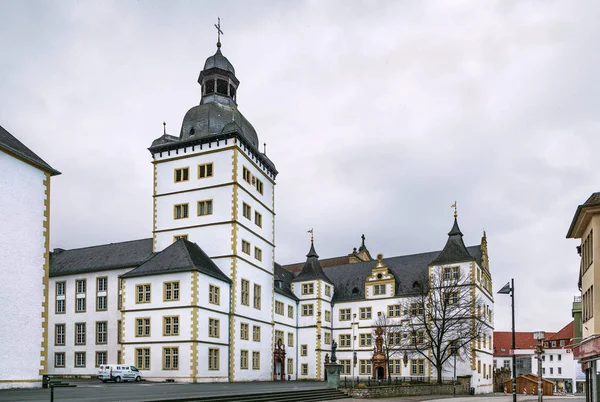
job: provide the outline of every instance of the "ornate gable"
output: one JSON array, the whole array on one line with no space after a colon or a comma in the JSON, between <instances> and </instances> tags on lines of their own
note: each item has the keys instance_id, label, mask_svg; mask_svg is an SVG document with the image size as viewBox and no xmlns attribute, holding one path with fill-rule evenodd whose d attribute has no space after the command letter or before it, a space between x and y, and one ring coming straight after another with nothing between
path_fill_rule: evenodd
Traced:
<instances>
[{"instance_id":1,"label":"ornate gable","mask_svg":"<svg viewBox=\"0 0 600 402\"><path fill-rule=\"evenodd\" d=\"M377 257L377 264L371 269L371 275L366 278L365 283L365 298L384 297L393 297L395 294L395 288L396 280L393 273L383 261L383 255L379 254Z\"/></svg>"}]
</instances>

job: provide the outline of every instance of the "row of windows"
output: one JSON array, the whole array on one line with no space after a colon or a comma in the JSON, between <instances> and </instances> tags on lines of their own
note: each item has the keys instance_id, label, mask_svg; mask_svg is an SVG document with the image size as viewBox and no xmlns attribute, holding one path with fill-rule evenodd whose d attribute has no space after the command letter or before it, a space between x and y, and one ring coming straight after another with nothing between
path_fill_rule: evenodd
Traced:
<instances>
[{"instance_id":1,"label":"row of windows","mask_svg":"<svg viewBox=\"0 0 600 402\"><path fill-rule=\"evenodd\" d=\"M176 336L180 335L180 320L179 316L163 316L163 336ZM135 337L151 337L151 317L140 317L135 319ZM220 320L215 318L208 318L208 337L219 338L220 336Z\"/></svg>"},{"instance_id":2,"label":"row of windows","mask_svg":"<svg viewBox=\"0 0 600 402\"><path fill-rule=\"evenodd\" d=\"M314 304L304 304L302 305L301 306L301 312L302 316L313 316L314 314ZM331 322L331 311L327 310L325 310L324 314L325 318L324 316L326 322Z\"/></svg>"},{"instance_id":3,"label":"row of windows","mask_svg":"<svg viewBox=\"0 0 600 402\"><path fill-rule=\"evenodd\" d=\"M184 167L180 168L176 168L174 171L174 183L189 181L189 177L190 177L189 173L190 167ZM198 179L213 177L213 163L209 163L203 164L198 165Z\"/></svg>"},{"instance_id":4,"label":"row of windows","mask_svg":"<svg viewBox=\"0 0 600 402\"><path fill-rule=\"evenodd\" d=\"M302 295L310 295L314 294L314 284L312 283L305 283L307 284L302 284ZM325 296L326 296L330 297L332 288L330 285L325 284L324 288L325 290Z\"/></svg>"},{"instance_id":5,"label":"row of windows","mask_svg":"<svg viewBox=\"0 0 600 402\"><path fill-rule=\"evenodd\" d=\"M275 344L284 344L284 332L279 330L275 330ZM294 345L294 337L293 333L288 333L287 336L287 346L289 347L293 347Z\"/></svg>"},{"instance_id":6,"label":"row of windows","mask_svg":"<svg viewBox=\"0 0 600 402\"><path fill-rule=\"evenodd\" d=\"M246 306L250 306L250 282L245 279L241 279L241 304ZM253 307L257 309L261 309L261 285L254 284L253 289L254 287L253 300Z\"/></svg>"},{"instance_id":7,"label":"row of windows","mask_svg":"<svg viewBox=\"0 0 600 402\"><path fill-rule=\"evenodd\" d=\"M401 370L403 364L402 359L389 359L389 365L390 375L394 375L399 376L402 372L402 368ZM350 359L342 359L337 361L342 366L341 375L352 375L352 368ZM369 360L360 360L360 365L359 363L360 370L359 374L366 375L371 373L371 369L372 367ZM424 359L415 359L411 361L411 368L414 360L416 375L418 375L419 371L419 360L423 360L423 369L424 367Z\"/></svg>"},{"instance_id":8,"label":"row of windows","mask_svg":"<svg viewBox=\"0 0 600 402\"><path fill-rule=\"evenodd\" d=\"M249 369L248 368L248 363L249 351L247 350L241 350L240 353L240 369L245 370ZM256 351L252 351L252 369L255 370L259 370L260 368L260 352Z\"/></svg>"},{"instance_id":9,"label":"row of windows","mask_svg":"<svg viewBox=\"0 0 600 402\"><path fill-rule=\"evenodd\" d=\"M247 323L240 323L240 339L243 340L249 340L249 333L250 325ZM261 340L261 327L253 324L252 329L252 340L256 342L260 342Z\"/></svg>"},{"instance_id":10,"label":"row of windows","mask_svg":"<svg viewBox=\"0 0 600 402\"><path fill-rule=\"evenodd\" d=\"M74 354L74 367L79 368L86 368L86 352L82 351L75 351ZM54 367L59 368L64 368L66 363L66 352L56 352L54 355ZM95 367L107 364L107 351L95 351Z\"/></svg>"},{"instance_id":11,"label":"row of windows","mask_svg":"<svg viewBox=\"0 0 600 402\"><path fill-rule=\"evenodd\" d=\"M243 215L246 219L251 220L252 220L252 207L248 204L244 202L242 202L242 209ZM254 215L254 222L257 226L262 227L262 214L255 210Z\"/></svg>"},{"instance_id":12,"label":"row of windows","mask_svg":"<svg viewBox=\"0 0 600 402\"><path fill-rule=\"evenodd\" d=\"M594 288L592 284L583 295L582 299L583 315L583 322L585 322L592 318L594 314Z\"/></svg>"},{"instance_id":13,"label":"row of windows","mask_svg":"<svg viewBox=\"0 0 600 402\"><path fill-rule=\"evenodd\" d=\"M396 304L394 305L387 305L387 313L388 317L401 317L401 304ZM359 307L359 320L367 320L372 318L372 307ZM345 309L339 309L339 321L348 321L352 320L352 309L349 308ZM414 314L419 313L423 308L419 309L418 303L414 303L411 306L412 311Z\"/></svg>"},{"instance_id":14,"label":"row of windows","mask_svg":"<svg viewBox=\"0 0 600 402\"><path fill-rule=\"evenodd\" d=\"M108 326L106 321L99 321L95 323L95 343L99 345L107 343L108 335ZM86 345L86 338L87 334L86 323L74 323L74 345ZM66 346L66 340L67 328L65 323L58 324L55 324L55 346Z\"/></svg>"},{"instance_id":15,"label":"row of windows","mask_svg":"<svg viewBox=\"0 0 600 402\"><path fill-rule=\"evenodd\" d=\"M585 273L593 261L593 231L590 232L582 244L581 251L583 273Z\"/></svg>"},{"instance_id":16,"label":"row of windows","mask_svg":"<svg viewBox=\"0 0 600 402\"><path fill-rule=\"evenodd\" d=\"M550 341L545 341L544 344L544 348L549 348L551 344L552 349L553 348L557 347L557 341L553 341L549 342ZM564 347L566 343L564 339L558 342L558 344L560 347ZM559 359L560 361L560 358Z\"/></svg>"},{"instance_id":17,"label":"row of windows","mask_svg":"<svg viewBox=\"0 0 600 402\"><path fill-rule=\"evenodd\" d=\"M285 305L284 303L279 301L275 301L275 313L279 315L284 315L284 309ZM288 317L290 318L294 318L294 306L290 305L288 305L287 309ZM327 316L327 311L326 313L326 318Z\"/></svg>"},{"instance_id":18,"label":"row of windows","mask_svg":"<svg viewBox=\"0 0 600 402\"><path fill-rule=\"evenodd\" d=\"M167 302L180 300L180 281L171 281L169 282L163 282L163 301ZM149 303L151 302L151 284L140 284L136 286L136 304ZM220 305L220 287L210 284L209 285L208 300L210 304Z\"/></svg>"},{"instance_id":19,"label":"row of windows","mask_svg":"<svg viewBox=\"0 0 600 402\"><path fill-rule=\"evenodd\" d=\"M415 346L425 344L425 332L422 330L418 330L410 332L411 340L411 345ZM400 345L403 337L406 338L408 333L393 332L388 334L388 345L393 346ZM372 333L359 333L359 347L372 347ZM338 343L341 348L345 347L349 348L352 346L350 334L340 334L338 337L339 341Z\"/></svg>"},{"instance_id":20,"label":"row of windows","mask_svg":"<svg viewBox=\"0 0 600 402\"><path fill-rule=\"evenodd\" d=\"M264 188L263 183L260 179L259 179L252 175L249 169L244 166L243 169L243 180L255 187L262 196Z\"/></svg>"},{"instance_id":21,"label":"row of windows","mask_svg":"<svg viewBox=\"0 0 600 402\"><path fill-rule=\"evenodd\" d=\"M78 279L75 283L75 312L77 313L86 312L87 306L87 279ZM108 307L107 302L107 293L108 277L98 277L96 280L96 311L106 311ZM66 281L61 281L55 283L55 314L64 314L66 311Z\"/></svg>"},{"instance_id":22,"label":"row of windows","mask_svg":"<svg viewBox=\"0 0 600 402\"><path fill-rule=\"evenodd\" d=\"M162 347L162 370L179 370L179 347ZM151 352L150 348L136 348L135 351L136 367L141 370L151 370Z\"/></svg>"},{"instance_id":23,"label":"row of windows","mask_svg":"<svg viewBox=\"0 0 600 402\"><path fill-rule=\"evenodd\" d=\"M205 216L213 214L213 200L202 200L197 202L197 216ZM174 219L185 219L189 217L189 203L185 203L183 204L178 204L174 205Z\"/></svg>"},{"instance_id":24,"label":"row of windows","mask_svg":"<svg viewBox=\"0 0 600 402\"><path fill-rule=\"evenodd\" d=\"M251 251L251 243L245 240L242 240L241 245L243 254L244 253L250 255ZM255 246L254 249L254 258L259 261L262 261L262 250L259 248Z\"/></svg>"},{"instance_id":25,"label":"row of windows","mask_svg":"<svg viewBox=\"0 0 600 402\"><path fill-rule=\"evenodd\" d=\"M549 357L549 361L552 362L553 360L554 355L550 354L547 356ZM557 361L561 361L562 359L562 355L560 354L559 354L555 356L557 356ZM544 361L545 363L546 358L545 360L546 355L542 355L542 361Z\"/></svg>"},{"instance_id":26,"label":"row of windows","mask_svg":"<svg viewBox=\"0 0 600 402\"><path fill-rule=\"evenodd\" d=\"M490 349L492 349L492 336L490 335L484 334L480 334L480 335L477 339L477 349L481 349L482 344L484 349L488 347L488 344Z\"/></svg>"}]
</instances>

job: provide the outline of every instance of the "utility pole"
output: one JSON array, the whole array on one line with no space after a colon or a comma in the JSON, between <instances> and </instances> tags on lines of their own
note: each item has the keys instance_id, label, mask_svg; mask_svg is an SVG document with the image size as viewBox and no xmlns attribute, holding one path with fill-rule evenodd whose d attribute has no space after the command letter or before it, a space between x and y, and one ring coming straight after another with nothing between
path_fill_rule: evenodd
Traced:
<instances>
[{"instance_id":1,"label":"utility pole","mask_svg":"<svg viewBox=\"0 0 600 402\"><path fill-rule=\"evenodd\" d=\"M517 402L516 381L516 358L515 351L516 347L515 336L515 318L514 295L514 279L511 279L511 282L507 283L503 288L498 291L499 294L511 294L512 322L512 374L513 396L513 402Z\"/></svg>"},{"instance_id":2,"label":"utility pole","mask_svg":"<svg viewBox=\"0 0 600 402\"><path fill-rule=\"evenodd\" d=\"M538 361L538 402L543 402L543 396L542 373L542 355L544 354L543 347L543 341L545 337L545 331L538 331L534 333L534 337L538 342L536 349L536 353Z\"/></svg>"}]
</instances>

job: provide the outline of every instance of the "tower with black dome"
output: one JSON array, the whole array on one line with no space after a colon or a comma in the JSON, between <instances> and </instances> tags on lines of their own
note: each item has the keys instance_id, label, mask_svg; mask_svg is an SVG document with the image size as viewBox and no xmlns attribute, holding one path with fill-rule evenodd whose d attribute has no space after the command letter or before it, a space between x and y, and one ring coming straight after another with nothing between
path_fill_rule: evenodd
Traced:
<instances>
[{"instance_id":1,"label":"tower with black dome","mask_svg":"<svg viewBox=\"0 0 600 402\"><path fill-rule=\"evenodd\" d=\"M218 370L208 374L217 377L226 376L229 381L268 380L272 378L272 358L266 345L272 346L273 330L274 216L274 190L277 171L274 164L259 148L258 136L254 128L238 109L237 99L239 83L234 67L223 54L218 42L216 53L207 58L198 80L201 90L200 102L186 112L178 137L165 132L154 141L149 149L153 157L154 173L154 187L153 252L162 251L179 238L184 238L198 245L231 281L231 297L225 306L225 295L221 295L221 305L198 310L190 326L202 328L212 309L226 313L228 319L220 319L220 339L215 339L212 346L204 339L196 345L198 361L204 362L211 349L218 349ZM209 289L200 283L197 288L202 300ZM244 353L250 363L239 361L244 359ZM199 378L203 371L200 367L198 371Z\"/></svg>"}]
</instances>

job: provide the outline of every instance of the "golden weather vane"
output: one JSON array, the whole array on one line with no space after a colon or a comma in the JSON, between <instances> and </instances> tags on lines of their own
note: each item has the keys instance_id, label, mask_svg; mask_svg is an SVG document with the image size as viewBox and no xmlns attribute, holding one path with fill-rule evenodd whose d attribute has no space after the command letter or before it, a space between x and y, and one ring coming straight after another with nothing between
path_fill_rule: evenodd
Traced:
<instances>
[{"instance_id":1,"label":"golden weather vane","mask_svg":"<svg viewBox=\"0 0 600 402\"><path fill-rule=\"evenodd\" d=\"M454 218L457 218L457 202L455 201L451 206L451 208L454 208Z\"/></svg>"},{"instance_id":2,"label":"golden weather vane","mask_svg":"<svg viewBox=\"0 0 600 402\"><path fill-rule=\"evenodd\" d=\"M311 234L311 243L314 243L314 231L312 227L311 229L306 232Z\"/></svg>"},{"instance_id":3,"label":"golden weather vane","mask_svg":"<svg viewBox=\"0 0 600 402\"><path fill-rule=\"evenodd\" d=\"M221 47L220 36L225 33L221 30L220 23L220 17L218 17L218 24L214 24L214 25L217 30L218 34L218 38L217 47L219 48Z\"/></svg>"}]
</instances>

